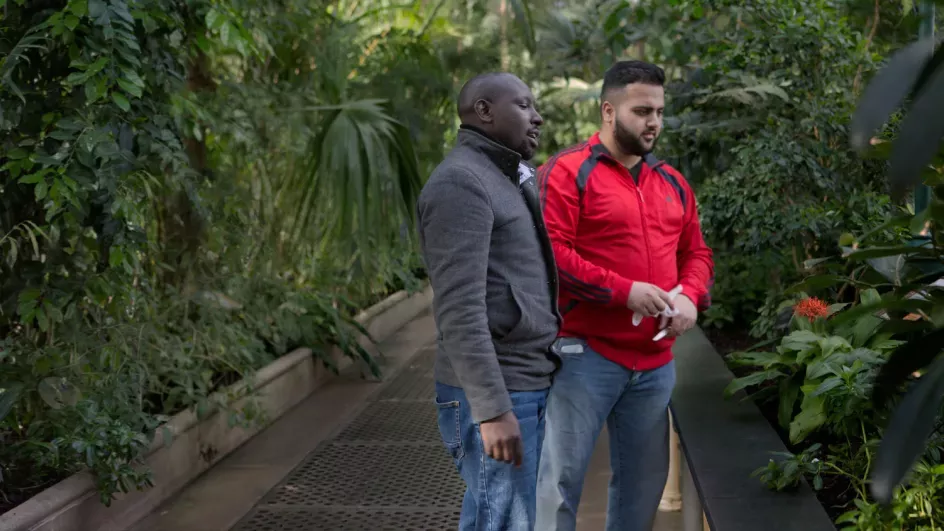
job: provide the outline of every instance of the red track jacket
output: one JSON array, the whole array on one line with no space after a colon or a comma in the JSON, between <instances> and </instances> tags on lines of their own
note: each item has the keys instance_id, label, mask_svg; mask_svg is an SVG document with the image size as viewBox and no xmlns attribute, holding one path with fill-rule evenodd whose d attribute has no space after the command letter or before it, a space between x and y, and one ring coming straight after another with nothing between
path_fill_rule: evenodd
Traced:
<instances>
[{"instance_id":1,"label":"red track jacket","mask_svg":"<svg viewBox=\"0 0 944 531\"><path fill-rule=\"evenodd\" d=\"M702 310L709 305L709 289L713 273L713 253L703 240L694 194L681 174L650 155L644 160L637 185L628 170L610 155L596 133L589 141L558 153L539 168L538 177L543 210L560 275L560 307L565 319L559 335L584 338L592 348L608 359L634 370L649 370L663 366L672 360L673 338L651 341L658 331L658 318L645 318L637 328L632 325L632 311L626 307L633 281L648 282L668 291L681 283L685 294Z\"/></svg>"}]
</instances>

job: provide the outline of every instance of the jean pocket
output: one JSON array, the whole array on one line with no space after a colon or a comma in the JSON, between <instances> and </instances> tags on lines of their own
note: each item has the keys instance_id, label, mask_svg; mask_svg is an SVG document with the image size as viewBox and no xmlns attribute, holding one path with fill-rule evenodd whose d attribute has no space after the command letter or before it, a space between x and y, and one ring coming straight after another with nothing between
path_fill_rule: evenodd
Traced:
<instances>
[{"instance_id":1,"label":"jean pocket","mask_svg":"<svg viewBox=\"0 0 944 531\"><path fill-rule=\"evenodd\" d=\"M583 339L568 337L560 337L552 344L551 349L553 352L563 359L579 357L583 355L588 347L586 343Z\"/></svg>"},{"instance_id":2,"label":"jean pocket","mask_svg":"<svg viewBox=\"0 0 944 531\"><path fill-rule=\"evenodd\" d=\"M436 403L438 411L438 426L442 441L453 458L457 460L462 458L464 454L462 445L459 402L455 401L441 402L437 399Z\"/></svg>"}]
</instances>

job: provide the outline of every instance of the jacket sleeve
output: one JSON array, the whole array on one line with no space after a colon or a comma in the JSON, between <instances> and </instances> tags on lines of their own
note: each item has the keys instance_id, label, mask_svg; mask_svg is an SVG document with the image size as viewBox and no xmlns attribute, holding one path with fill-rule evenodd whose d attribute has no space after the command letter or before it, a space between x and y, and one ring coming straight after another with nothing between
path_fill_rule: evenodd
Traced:
<instances>
[{"instance_id":1,"label":"jacket sleeve","mask_svg":"<svg viewBox=\"0 0 944 531\"><path fill-rule=\"evenodd\" d=\"M482 422L495 418L513 408L497 358L488 324L486 309L486 277L494 214L488 197L478 178L466 172L455 171L428 183L417 204L418 229L423 256L434 294L437 325L441 334L442 352L447 357L470 403L474 422Z\"/></svg>"},{"instance_id":2,"label":"jacket sleeve","mask_svg":"<svg viewBox=\"0 0 944 531\"><path fill-rule=\"evenodd\" d=\"M693 192L689 186L685 183L690 201L687 210L677 252L677 261L679 269L679 282L682 286L682 294L687 296L702 312L710 305L709 288L713 280L713 251L709 248L704 240L700 225L697 203Z\"/></svg>"},{"instance_id":3,"label":"jacket sleeve","mask_svg":"<svg viewBox=\"0 0 944 531\"><path fill-rule=\"evenodd\" d=\"M551 241L559 273L561 290L565 291L572 297L579 300L623 308L627 307L632 281L605 268L594 264L580 256L575 248L578 224L580 217L580 199L574 173L553 159L539 169L538 176L543 212L549 237Z\"/></svg>"}]
</instances>

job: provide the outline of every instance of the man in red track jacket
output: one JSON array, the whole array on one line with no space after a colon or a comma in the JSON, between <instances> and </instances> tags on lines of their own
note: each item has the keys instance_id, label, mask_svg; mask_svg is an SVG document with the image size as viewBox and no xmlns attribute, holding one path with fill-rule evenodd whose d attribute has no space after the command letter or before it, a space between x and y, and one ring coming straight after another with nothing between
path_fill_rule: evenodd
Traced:
<instances>
[{"instance_id":1,"label":"man in red track jacket","mask_svg":"<svg viewBox=\"0 0 944 531\"><path fill-rule=\"evenodd\" d=\"M608 427L613 478L609 488L607 531L650 531L668 473L668 405L676 376L671 349L675 338L695 325L698 307L706 307L713 270L712 252L703 241L694 193L682 175L651 154L662 127L664 103L664 73L660 67L639 61L622 61L606 72L601 97L602 129L585 143L558 153L538 170L544 216L560 275L560 307L564 320L556 347L564 362L552 385L546 411L547 431L540 463L536 529L543 531L574 530L584 477L597 438L605 421ZM656 339L663 321L667 321L665 338ZM633 313L639 313L643 320L634 326Z\"/></svg>"}]
</instances>

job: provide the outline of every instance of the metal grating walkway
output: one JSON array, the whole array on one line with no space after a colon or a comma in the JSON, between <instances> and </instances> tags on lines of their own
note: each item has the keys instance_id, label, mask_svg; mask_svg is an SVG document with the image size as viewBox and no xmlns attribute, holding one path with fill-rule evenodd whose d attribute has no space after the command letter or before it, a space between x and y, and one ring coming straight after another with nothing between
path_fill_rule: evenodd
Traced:
<instances>
[{"instance_id":1,"label":"metal grating walkway","mask_svg":"<svg viewBox=\"0 0 944 531\"><path fill-rule=\"evenodd\" d=\"M253 508L232 531L442 531L457 528L464 485L440 441L436 421L436 411L432 401L434 386L433 373L434 347L427 347L391 381L385 383L369 400L366 407L340 432L321 445Z\"/></svg>"}]
</instances>

